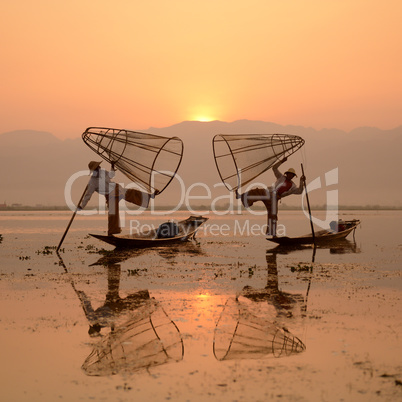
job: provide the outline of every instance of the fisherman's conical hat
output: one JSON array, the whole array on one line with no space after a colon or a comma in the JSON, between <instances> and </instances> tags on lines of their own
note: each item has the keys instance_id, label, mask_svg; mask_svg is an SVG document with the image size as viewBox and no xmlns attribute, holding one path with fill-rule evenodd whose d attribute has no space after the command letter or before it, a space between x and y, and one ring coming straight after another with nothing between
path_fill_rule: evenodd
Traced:
<instances>
[{"instance_id":1,"label":"fisherman's conical hat","mask_svg":"<svg viewBox=\"0 0 402 402\"><path fill-rule=\"evenodd\" d=\"M96 161L91 161L88 165L89 168L91 173L98 168L101 163L101 160L100 162Z\"/></svg>"},{"instance_id":2,"label":"fisherman's conical hat","mask_svg":"<svg viewBox=\"0 0 402 402\"><path fill-rule=\"evenodd\" d=\"M287 173L291 173L294 174L297 178L297 175L295 169L291 168L289 168L285 173L285 174Z\"/></svg>"}]
</instances>

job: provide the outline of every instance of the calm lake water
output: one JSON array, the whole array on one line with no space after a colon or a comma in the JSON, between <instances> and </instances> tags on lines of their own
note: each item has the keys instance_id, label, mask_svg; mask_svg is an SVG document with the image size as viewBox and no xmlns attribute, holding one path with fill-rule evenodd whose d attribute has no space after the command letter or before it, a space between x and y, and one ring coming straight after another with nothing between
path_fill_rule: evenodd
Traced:
<instances>
[{"instance_id":1,"label":"calm lake water","mask_svg":"<svg viewBox=\"0 0 402 402\"><path fill-rule=\"evenodd\" d=\"M87 235L91 233L105 234L107 216L80 216L75 219L65 239L59 256L54 252L72 215L68 212L0 212L0 250L2 394L7 401L102 400L255 401L278 400L306 401L317 400L394 400L402 397L402 372L401 353L402 241L401 237L402 211L340 211L340 219L361 219L361 226L345 241L326 248L287 250L277 248L257 230L265 221L265 215L207 215L210 219L200 228L196 241L169 247L120 252ZM296 211L280 211L280 222L289 237L309 233L310 225L303 213ZM190 213L178 212L170 216L154 216L148 213L126 217L125 232L132 227L156 226L169 219L186 219ZM325 220L325 212L313 214L318 219Z\"/></svg>"}]
</instances>

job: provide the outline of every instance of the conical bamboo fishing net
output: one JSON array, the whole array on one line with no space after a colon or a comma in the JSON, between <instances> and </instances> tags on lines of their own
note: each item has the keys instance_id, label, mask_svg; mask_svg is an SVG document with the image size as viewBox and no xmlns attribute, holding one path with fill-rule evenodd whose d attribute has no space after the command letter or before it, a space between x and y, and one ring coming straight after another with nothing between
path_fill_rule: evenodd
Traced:
<instances>
[{"instance_id":1,"label":"conical bamboo fishing net","mask_svg":"<svg viewBox=\"0 0 402 402\"><path fill-rule=\"evenodd\" d=\"M216 165L221 179L227 188L231 191L235 191L248 183L258 176L272 167L279 160L292 154L302 147L305 141L299 136L284 134L256 134L234 135L225 135L221 134L215 136L213 140L213 149Z\"/></svg>"},{"instance_id":2,"label":"conical bamboo fishing net","mask_svg":"<svg viewBox=\"0 0 402 402\"><path fill-rule=\"evenodd\" d=\"M253 359L264 358L269 356L280 357L288 356L305 351L305 346L301 340L290 333L287 329L279 327L269 320L256 316L249 312L246 306L245 306L236 299L229 299L225 306L216 326L214 336L214 354L217 360L246 359Z\"/></svg>"},{"instance_id":3,"label":"conical bamboo fishing net","mask_svg":"<svg viewBox=\"0 0 402 402\"><path fill-rule=\"evenodd\" d=\"M83 363L82 368L87 375L102 376L125 372L129 373L141 369L164 364L170 362L176 362L182 360L184 353L184 347L182 338L176 325L167 315L165 311L155 302L154 302L137 310L132 318L105 336Z\"/></svg>"},{"instance_id":4,"label":"conical bamboo fishing net","mask_svg":"<svg viewBox=\"0 0 402 402\"><path fill-rule=\"evenodd\" d=\"M130 180L141 186L147 193L161 193L168 185L174 177L180 165L183 154L183 142L177 137L169 138L146 133L132 131L121 129L94 127L89 127L82 135L83 141L95 152L105 160L110 163L114 163L117 169L127 176Z\"/></svg>"}]
</instances>

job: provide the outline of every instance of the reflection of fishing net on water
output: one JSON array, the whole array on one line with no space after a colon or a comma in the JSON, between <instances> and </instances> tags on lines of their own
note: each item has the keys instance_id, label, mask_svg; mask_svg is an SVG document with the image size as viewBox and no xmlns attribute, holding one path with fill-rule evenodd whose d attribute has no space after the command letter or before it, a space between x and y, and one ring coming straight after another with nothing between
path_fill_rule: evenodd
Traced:
<instances>
[{"instance_id":1,"label":"reflection of fishing net on water","mask_svg":"<svg viewBox=\"0 0 402 402\"><path fill-rule=\"evenodd\" d=\"M89 127L82 135L83 141L95 152L105 160L110 163L114 163L117 169L119 170L131 180L139 185L149 193L159 192L160 193L167 187L175 175L181 163L183 152L183 142L177 137L169 138L150 134L120 129L93 127Z\"/></svg>"},{"instance_id":2,"label":"reflection of fishing net on water","mask_svg":"<svg viewBox=\"0 0 402 402\"><path fill-rule=\"evenodd\" d=\"M246 134L244 135L216 135L213 140L213 149L216 165L221 179L227 188L231 191L238 189L251 181L258 176L272 167L277 162L281 159L289 156L295 152L303 146L304 140L299 136L284 134L272 134L268 135L252 134Z\"/></svg>"},{"instance_id":3,"label":"reflection of fishing net on water","mask_svg":"<svg viewBox=\"0 0 402 402\"><path fill-rule=\"evenodd\" d=\"M95 346L92 352L87 358L82 366L87 375L103 376L123 372L132 372L144 368L148 368L174 361L176 362L182 360L184 353L184 347L182 338L176 325L167 315L165 311L154 301L151 305L147 305L137 310L131 319L116 328L101 340L99 344Z\"/></svg>"},{"instance_id":4,"label":"reflection of fishing net on water","mask_svg":"<svg viewBox=\"0 0 402 402\"><path fill-rule=\"evenodd\" d=\"M234 299L229 299L226 304L216 326L214 336L214 355L219 360L248 359L257 359L270 356L279 357L289 356L305 351L305 346L301 340L290 333L287 329L279 327L272 322L260 317L258 317L250 313L245 305Z\"/></svg>"}]
</instances>

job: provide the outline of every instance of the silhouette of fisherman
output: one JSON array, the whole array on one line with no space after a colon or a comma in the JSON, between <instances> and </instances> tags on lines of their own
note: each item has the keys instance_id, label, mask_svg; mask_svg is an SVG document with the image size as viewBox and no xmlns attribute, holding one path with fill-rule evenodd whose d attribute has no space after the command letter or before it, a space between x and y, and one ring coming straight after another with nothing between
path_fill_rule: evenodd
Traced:
<instances>
[{"instance_id":1,"label":"silhouette of fisherman","mask_svg":"<svg viewBox=\"0 0 402 402\"><path fill-rule=\"evenodd\" d=\"M111 181L115 176L115 171L114 164L112 164L112 170L108 171L100 168L101 162L91 161L88 166L92 175L88 184L88 186L81 203L78 208L79 211L85 208L85 207L91 198L94 192L98 193L105 196L108 209L108 235L117 234L121 232L119 213L119 203L121 199L145 208L148 207L150 199L153 199L157 193L151 194L135 189L125 189L117 183Z\"/></svg>"},{"instance_id":2,"label":"silhouette of fisherman","mask_svg":"<svg viewBox=\"0 0 402 402\"><path fill-rule=\"evenodd\" d=\"M305 300L303 296L304 295L285 292L279 289L279 283L276 254L274 253L266 253L267 269L267 285L262 289L256 289L246 285L242 290L241 295L255 302L259 302L266 301L275 307L278 316L283 316L289 318L293 316L293 309L300 303L304 309Z\"/></svg>"},{"instance_id":3,"label":"silhouette of fisherman","mask_svg":"<svg viewBox=\"0 0 402 402\"><path fill-rule=\"evenodd\" d=\"M100 335L101 329L105 327L109 327L114 328L114 320L120 315L138 308L151 299L148 290L140 290L134 293L130 294L126 298L121 298L119 293L121 268L119 264L116 264L108 266L108 292L107 290L105 301L102 306L94 310L90 300L83 291L76 290L85 314L90 324L88 332L90 336L96 336Z\"/></svg>"},{"instance_id":4,"label":"silhouette of fisherman","mask_svg":"<svg viewBox=\"0 0 402 402\"><path fill-rule=\"evenodd\" d=\"M246 208L251 207L254 203L259 201L263 202L267 212L267 235L276 236L277 219L278 201L283 198L293 194L301 194L304 188L305 176L301 176L299 186L296 185L292 180L297 176L294 168L289 168L283 175L278 169L280 165L287 161L286 157L273 166L272 169L277 180L270 188L254 188L240 195L236 190L236 198L240 198L242 203Z\"/></svg>"}]
</instances>

